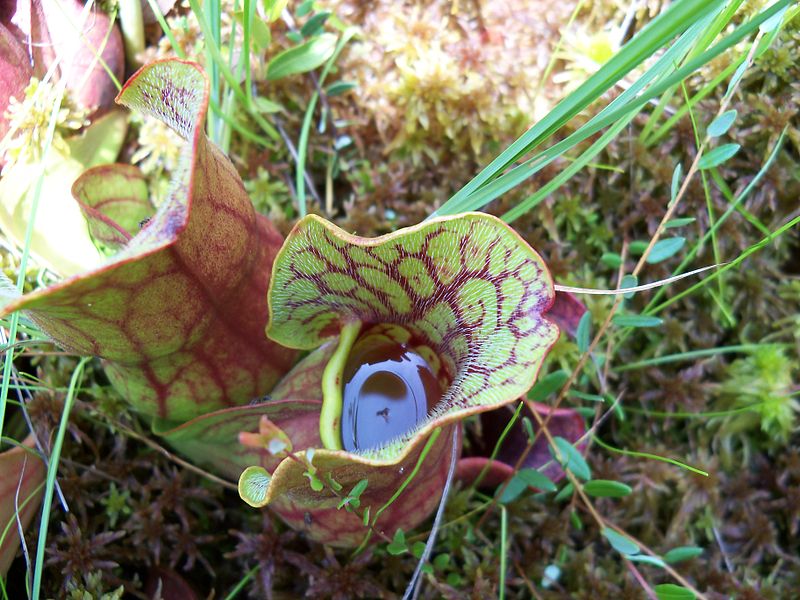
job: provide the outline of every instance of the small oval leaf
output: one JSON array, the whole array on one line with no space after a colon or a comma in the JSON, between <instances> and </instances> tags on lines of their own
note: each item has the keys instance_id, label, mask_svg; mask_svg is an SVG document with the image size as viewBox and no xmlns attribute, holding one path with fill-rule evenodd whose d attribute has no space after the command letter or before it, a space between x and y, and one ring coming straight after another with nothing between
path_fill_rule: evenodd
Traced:
<instances>
[{"instance_id":1,"label":"small oval leaf","mask_svg":"<svg viewBox=\"0 0 800 600\"><path fill-rule=\"evenodd\" d=\"M659 600L694 600L696 597L694 593L686 588L671 583L655 585L654 590L658 599Z\"/></svg>"},{"instance_id":2,"label":"small oval leaf","mask_svg":"<svg viewBox=\"0 0 800 600\"><path fill-rule=\"evenodd\" d=\"M269 485L271 480L271 476L263 467L257 466L251 466L244 470L239 479L238 486L238 490L241 498L248 504L256 508L264 507L267 503L266 498Z\"/></svg>"},{"instance_id":3,"label":"small oval leaf","mask_svg":"<svg viewBox=\"0 0 800 600\"><path fill-rule=\"evenodd\" d=\"M639 554L637 555L627 556L628 560L633 562L644 563L663 568L667 565L665 563L661 558L653 556Z\"/></svg>"},{"instance_id":4,"label":"small oval leaf","mask_svg":"<svg viewBox=\"0 0 800 600\"><path fill-rule=\"evenodd\" d=\"M691 559L703 554L703 549L696 546L683 546L681 547L677 547L669 551L664 555L664 559L667 563L672 564Z\"/></svg>"},{"instance_id":5,"label":"small oval leaf","mask_svg":"<svg viewBox=\"0 0 800 600\"><path fill-rule=\"evenodd\" d=\"M712 121L708 128L707 133L709 137L719 137L727 132L737 117L737 111L735 109L727 111Z\"/></svg>"},{"instance_id":6,"label":"small oval leaf","mask_svg":"<svg viewBox=\"0 0 800 600\"><path fill-rule=\"evenodd\" d=\"M387 546L387 552L394 556L402 554L408 550L405 535L402 529L398 529L395 533L392 541Z\"/></svg>"},{"instance_id":7,"label":"small oval leaf","mask_svg":"<svg viewBox=\"0 0 800 600\"><path fill-rule=\"evenodd\" d=\"M663 322L663 320L657 317L645 315L629 314L615 314L612 320L615 325L623 327L655 327L660 326Z\"/></svg>"},{"instance_id":8,"label":"small oval leaf","mask_svg":"<svg viewBox=\"0 0 800 600\"><path fill-rule=\"evenodd\" d=\"M602 254L600 261L605 265L613 269L618 269L622 263L622 259L620 255L615 253L606 252Z\"/></svg>"},{"instance_id":9,"label":"small oval leaf","mask_svg":"<svg viewBox=\"0 0 800 600\"><path fill-rule=\"evenodd\" d=\"M677 196L680 187L682 175L682 166L679 162L675 167L673 173L671 182L671 186L670 205L674 202Z\"/></svg>"},{"instance_id":10,"label":"small oval leaf","mask_svg":"<svg viewBox=\"0 0 800 600\"><path fill-rule=\"evenodd\" d=\"M546 492L551 492L557 489L555 483L545 475L537 470L532 468L525 468L516 473L508 483L497 501L503 504L510 502L514 500L530 487L536 488Z\"/></svg>"},{"instance_id":11,"label":"small oval leaf","mask_svg":"<svg viewBox=\"0 0 800 600\"><path fill-rule=\"evenodd\" d=\"M666 222L664 226L666 229L675 228L681 227L692 223L696 221L696 218L692 217L687 217L681 218L672 219Z\"/></svg>"},{"instance_id":12,"label":"small oval leaf","mask_svg":"<svg viewBox=\"0 0 800 600\"><path fill-rule=\"evenodd\" d=\"M558 436L553 439L562 459L562 465L573 473L577 477L584 480L589 480L591 477L591 471L586 461L579 451L574 447L572 443L562 437ZM558 459L551 447L551 452L558 461Z\"/></svg>"},{"instance_id":13,"label":"small oval leaf","mask_svg":"<svg viewBox=\"0 0 800 600\"><path fill-rule=\"evenodd\" d=\"M505 504L513 501L517 498L524 492L527 487L525 482L515 477L513 477L504 487L498 488L498 493L502 488L502 492L498 498L498 503Z\"/></svg>"},{"instance_id":14,"label":"small oval leaf","mask_svg":"<svg viewBox=\"0 0 800 600\"><path fill-rule=\"evenodd\" d=\"M588 494L595 497L602 497L617 498L626 496L632 493L632 488L624 483L611 480L605 480L599 479L587 482L583 487L584 491Z\"/></svg>"},{"instance_id":15,"label":"small oval leaf","mask_svg":"<svg viewBox=\"0 0 800 600\"><path fill-rule=\"evenodd\" d=\"M267 80L272 81L291 75L310 71L322 65L333 54L337 39L336 35L329 33L325 33L306 42L280 53L270 61L267 70Z\"/></svg>"},{"instance_id":16,"label":"small oval leaf","mask_svg":"<svg viewBox=\"0 0 800 600\"><path fill-rule=\"evenodd\" d=\"M557 503L565 500L571 497L574 492L574 485L570 482L561 489L554 499Z\"/></svg>"},{"instance_id":17,"label":"small oval leaf","mask_svg":"<svg viewBox=\"0 0 800 600\"><path fill-rule=\"evenodd\" d=\"M676 237L659 240L654 246L646 261L649 264L655 264L671 257L677 253L684 245L687 240L683 237Z\"/></svg>"},{"instance_id":18,"label":"small oval leaf","mask_svg":"<svg viewBox=\"0 0 800 600\"><path fill-rule=\"evenodd\" d=\"M576 342L578 349L581 353L587 352L590 344L591 322L592 314L587 310L582 316L579 322L576 332Z\"/></svg>"},{"instance_id":19,"label":"small oval leaf","mask_svg":"<svg viewBox=\"0 0 800 600\"><path fill-rule=\"evenodd\" d=\"M326 94L330 97L341 95L357 87L357 83L346 81L337 81L327 86L326 90Z\"/></svg>"},{"instance_id":20,"label":"small oval leaf","mask_svg":"<svg viewBox=\"0 0 800 600\"><path fill-rule=\"evenodd\" d=\"M620 289L633 288L638 285L638 279L635 275L629 274L623 277L620 283ZM634 291L623 294L623 298L627 300L631 298L635 295Z\"/></svg>"},{"instance_id":21,"label":"small oval leaf","mask_svg":"<svg viewBox=\"0 0 800 600\"><path fill-rule=\"evenodd\" d=\"M528 398L535 401L540 402L544 401L548 396L561 388L569 377L569 373L562 369L549 374L540 379L528 393Z\"/></svg>"},{"instance_id":22,"label":"small oval leaf","mask_svg":"<svg viewBox=\"0 0 800 600\"><path fill-rule=\"evenodd\" d=\"M310 37L319 32L332 13L329 11L323 11L312 16L301 28L301 34L305 37Z\"/></svg>"},{"instance_id":23,"label":"small oval leaf","mask_svg":"<svg viewBox=\"0 0 800 600\"><path fill-rule=\"evenodd\" d=\"M325 488L323 483L316 474L316 473L309 470L302 474L309 480L309 484L311 488L314 492L320 492Z\"/></svg>"},{"instance_id":24,"label":"small oval leaf","mask_svg":"<svg viewBox=\"0 0 800 600\"><path fill-rule=\"evenodd\" d=\"M740 148L740 144L728 143L719 146L713 149L703 156L698 162L698 168L702 170L713 168L725 162L734 156Z\"/></svg>"},{"instance_id":25,"label":"small oval leaf","mask_svg":"<svg viewBox=\"0 0 800 600\"><path fill-rule=\"evenodd\" d=\"M539 489L546 492L551 492L556 491L557 488L555 484L548 476L536 469L530 468L526 468L521 470L516 476L521 478L528 486Z\"/></svg>"},{"instance_id":26,"label":"small oval leaf","mask_svg":"<svg viewBox=\"0 0 800 600\"><path fill-rule=\"evenodd\" d=\"M606 527L602 532L613 548L622 554L627 555L635 555L640 552L640 548L634 541L610 528Z\"/></svg>"}]
</instances>

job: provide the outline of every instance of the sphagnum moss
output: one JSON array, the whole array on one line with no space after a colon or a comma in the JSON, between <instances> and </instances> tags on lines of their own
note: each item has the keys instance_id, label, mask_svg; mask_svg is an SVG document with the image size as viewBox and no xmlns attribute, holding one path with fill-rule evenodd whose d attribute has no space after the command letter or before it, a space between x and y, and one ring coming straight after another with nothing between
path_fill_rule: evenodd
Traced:
<instances>
[{"instance_id":1,"label":"sphagnum moss","mask_svg":"<svg viewBox=\"0 0 800 600\"><path fill-rule=\"evenodd\" d=\"M709 481L654 463L609 457L591 461L597 473L634 472L639 488L629 502L607 507L605 515L659 549L665 534L671 544L699 544L706 554L681 566L681 572L693 578L701 588L742 598L789 597L798 584L790 550L798 545L797 490L800 486L800 463L795 452L782 448L772 451L762 445L763 434L752 430L753 446L749 463L743 469L741 449L734 446L734 468L725 469L698 448L712 446L717 428L708 428L708 419L670 420L627 412L627 422L607 421L597 433L615 445L682 457L713 473ZM512 507L509 564L519 562L527 579L538 587L547 561L558 561L563 567L558 587L540 592L543 597L640 597L642 591L619 561L597 543L598 533L591 528L572 530L569 519L571 504L538 504L527 498ZM643 225L654 217L637 200L662 200L669 189L670 165L691 159L692 129L678 124L650 156L613 163L625 172L611 177L603 171L587 171L570 184L571 193L585 195L586 211L603 214L602 222L614 235L604 249L618 252L620 238L638 239L651 232ZM770 310L749 312L745 323L727 331L711 318L698 319L714 310L715 302L711 297L698 297L674 307L670 321L685 323L664 342L643 337L618 355L620 363L658 353L737 342L743 332L755 340L774 333L774 315L791 316L791 299L778 297L775 284L750 287L746 301ZM81 442L68 447L64 468L75 470L82 495L104 498L110 491L107 473L137 489L133 480L149 481L154 469L174 475L163 456L125 444L125 437L112 435L107 424L77 417L82 436L95 441L96 450ZM721 363L716 359L693 365L679 363L610 377L614 388L625 391L624 403L656 410L710 409L706 384L724 382L741 356ZM497 594L497 518L476 531L473 518L444 528L437 551L452 553L463 580L450 588L438 578L427 597L462 595L468 591L491 596ZM758 190L747 207L770 227L795 208L796 182L793 150L778 167L776 179ZM743 151L739 165L756 171L775 132L765 122L760 109L752 117L745 115L750 100L743 95L738 106L742 120ZM398 589L413 568L413 557L388 557L378 552L353 570L389 589ZM155 553L156 540L139 551L129 538L118 539L121 567L104 573L106 581L118 575L132 582L137 574L131 565L174 552ZM219 561L219 544L233 552L233 543L204 541L199 544L217 569L218 581L236 582L253 563L244 556ZM586 241L560 223L563 247L551 246L566 272L599 258L601 247L590 257L570 249ZM198 536L216 529L254 530L253 515L229 509L221 520L189 517ZM741 218L718 240L724 257L745 249L752 235ZM279 541L282 552L299 552L327 568L335 563L317 546L310 547L293 537ZM291 579L279 577L260 588L262 595L271 586L299 597L312 585L306 574ZM786 255L755 254L748 268L755 273L781 274ZM780 55L765 58L744 86L756 91L766 80L771 91L783 76L758 76L773 57L776 66L785 65ZM686 214L698 217L697 227L709 227L701 189L697 190ZM775 95L763 97L772 109L796 104L796 91L793 96ZM132 503L141 511L152 506L153 492L132 492ZM213 585L201 565L195 564L186 576ZM609 149L608 158L616 161L627 154L627 140ZM722 170L722 177L734 186L742 184L742 171ZM87 536L108 531L108 524L98 518L85 531ZM531 238L545 237L541 227L525 220L525 234ZM698 105L696 119L706 123L715 103ZM509 594L526 592L523 578L510 577ZM360 234L381 224L356 214L348 217L361 220ZM194 475L183 475L182 486L206 488ZM52 596L59 596L57 565L51 565ZM727 206L723 194L712 194L717 212ZM404 181L414 190L425 188L413 174ZM480 498L464 502L462 514L481 505ZM56 522L51 531L55 545L61 536ZM629 216L624 227L618 227L617 216ZM643 521L654 525L643 532L636 529ZM349 561L344 554L334 558L342 566ZM415 169L400 162L393 169ZM712 261L710 251L697 260ZM175 525L180 519L171 515L168 524ZM87 580L86 590L100 588ZM796 361L796 348L786 354ZM658 573L640 567L649 577ZM796 442L796 434L790 433L789 444ZM648 2L645 11L660 3Z\"/></svg>"}]
</instances>

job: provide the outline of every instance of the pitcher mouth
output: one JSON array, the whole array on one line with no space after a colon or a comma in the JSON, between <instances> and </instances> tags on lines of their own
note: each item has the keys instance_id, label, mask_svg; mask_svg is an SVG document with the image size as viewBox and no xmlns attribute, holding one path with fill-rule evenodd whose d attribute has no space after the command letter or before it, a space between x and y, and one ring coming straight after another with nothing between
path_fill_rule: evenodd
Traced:
<instances>
[{"instance_id":1,"label":"pitcher mouth","mask_svg":"<svg viewBox=\"0 0 800 600\"><path fill-rule=\"evenodd\" d=\"M320 436L325 447L358 453L380 449L406 436L436 412L444 392L452 382L452 376L428 340L406 326L388 323L369 326L354 324L345 327L323 377L323 408L320 421Z\"/></svg>"},{"instance_id":2,"label":"pitcher mouth","mask_svg":"<svg viewBox=\"0 0 800 600\"><path fill-rule=\"evenodd\" d=\"M548 350L558 337L558 327L544 316L554 300L553 282L542 259L519 235L498 219L482 212L435 219L374 239L355 237L313 214L299 221L275 259L268 297L270 315L267 336L288 347L311 349L338 335L338 346L323 375L323 407L320 419L320 435L324 449L347 450L378 460L393 462L412 439L467 416L514 401L529 390ZM359 378L357 385L375 406L364 411L351 408L352 383L361 365L352 364L361 347L386 343L418 355L422 371L412 369L415 383L395 375L404 362L387 360L383 384L410 401L405 409L383 397ZM352 437L363 417L368 428L385 432L363 440ZM346 429L347 444L343 443L342 430Z\"/></svg>"}]
</instances>

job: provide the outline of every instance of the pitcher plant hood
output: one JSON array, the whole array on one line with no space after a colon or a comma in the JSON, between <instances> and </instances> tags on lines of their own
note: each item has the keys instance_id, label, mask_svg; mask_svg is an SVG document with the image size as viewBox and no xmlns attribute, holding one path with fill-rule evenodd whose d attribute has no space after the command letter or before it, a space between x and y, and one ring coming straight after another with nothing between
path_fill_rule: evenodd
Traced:
<instances>
[{"instance_id":1,"label":"pitcher plant hood","mask_svg":"<svg viewBox=\"0 0 800 600\"><path fill-rule=\"evenodd\" d=\"M282 240L274 226L255 211L232 164L202 131L209 99L208 81L198 64L177 60L164 60L143 67L126 84L116 100L136 111L161 119L185 139L178 170L173 174L168 198L149 219L133 222L120 213L120 207L128 206L139 215L147 194L143 176L133 166L109 165L90 169L76 181L73 191L86 210L92 232L115 233L119 250L100 267L20 297L5 294L0 315L23 309L38 326L60 346L74 353L103 357L109 378L122 395L142 414L180 422L212 410L244 404L269 391L294 362L295 352L266 339L262 333L267 320L266 294L273 260Z\"/></svg>"}]
</instances>

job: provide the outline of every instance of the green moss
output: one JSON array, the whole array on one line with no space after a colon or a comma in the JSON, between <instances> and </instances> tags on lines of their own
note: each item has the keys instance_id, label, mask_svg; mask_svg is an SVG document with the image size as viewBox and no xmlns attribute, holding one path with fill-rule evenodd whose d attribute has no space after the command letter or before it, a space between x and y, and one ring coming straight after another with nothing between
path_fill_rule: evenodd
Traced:
<instances>
[{"instance_id":1,"label":"green moss","mask_svg":"<svg viewBox=\"0 0 800 600\"><path fill-rule=\"evenodd\" d=\"M748 357L734 361L726 371L726 377L719 389L719 393L729 406L734 409L750 407L754 410L752 414L747 413L730 418L722 429L734 432L746 432L756 427L763 432L772 444L786 443L791 433L796 430L800 404L793 394L795 387L793 379L797 367L796 362L779 346L767 345L758 349Z\"/></svg>"}]
</instances>

